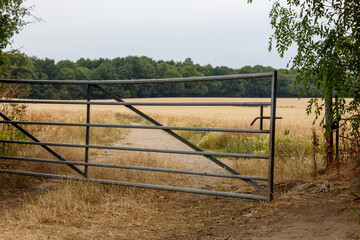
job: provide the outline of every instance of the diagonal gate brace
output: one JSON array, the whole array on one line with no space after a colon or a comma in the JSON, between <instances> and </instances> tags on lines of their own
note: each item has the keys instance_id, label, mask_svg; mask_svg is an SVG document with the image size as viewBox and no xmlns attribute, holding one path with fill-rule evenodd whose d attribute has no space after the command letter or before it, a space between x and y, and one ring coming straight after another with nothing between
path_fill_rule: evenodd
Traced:
<instances>
[{"instance_id":1,"label":"diagonal gate brace","mask_svg":"<svg viewBox=\"0 0 360 240\"><path fill-rule=\"evenodd\" d=\"M15 123L9 123L12 125L27 136L29 138L35 142L42 142L36 138L22 127ZM47 146L45 145L39 145L55 157L61 161L67 161L57 153ZM78 168L71 164L67 164L68 166L78 173L83 176L85 176L85 174ZM0 111L0 116L7 121L12 122L12 120L10 119L2 113Z\"/></svg>"},{"instance_id":2,"label":"diagonal gate brace","mask_svg":"<svg viewBox=\"0 0 360 240\"><path fill-rule=\"evenodd\" d=\"M201 152L203 152L203 150L186 140L174 132L168 129L161 129L170 135L183 143L196 151ZM153 124L157 126L163 126L163 125L152 118L131 105L123 105L132 111L139 115ZM204 157L208 158L208 159L229 172L236 175L241 175L241 174L227 165L212 156L208 156L204 155ZM92 86L99 90L108 96L112 98L118 102L124 102L123 100L115 95L96 84L92 85ZM255 188L262 193L266 195L268 194L268 191L260 186L256 183L250 180L246 179L241 179L244 181Z\"/></svg>"}]
</instances>

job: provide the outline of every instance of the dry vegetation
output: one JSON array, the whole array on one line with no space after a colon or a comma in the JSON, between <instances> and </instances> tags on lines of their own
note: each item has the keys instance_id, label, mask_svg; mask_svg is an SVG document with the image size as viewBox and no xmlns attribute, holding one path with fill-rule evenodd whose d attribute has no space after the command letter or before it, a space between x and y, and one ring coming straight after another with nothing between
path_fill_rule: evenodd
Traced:
<instances>
[{"instance_id":1,"label":"dry vegetation","mask_svg":"<svg viewBox=\"0 0 360 240\"><path fill-rule=\"evenodd\" d=\"M217 221L221 224L230 225L236 223L234 219L245 214L254 203L247 203L247 208L241 207L241 200L222 199L219 206L219 198L122 187L106 186L93 183L63 182L54 185L38 194L24 194L21 203L9 208L1 210L0 223L0 239L173 239L194 239L194 232L200 233L208 221ZM276 156L275 176L277 182L290 179L303 180L310 180L314 171L314 157L311 126L312 116L305 116L306 100L278 99L278 115L284 119L277 121ZM258 108L225 107L221 111L207 108L141 107L151 116L165 125L249 128L250 122L260 113ZM267 154L267 136L241 135L201 132L196 133L178 132L184 137L206 149L228 152L236 151L248 153ZM125 170L115 170L100 168L90 168L89 177L180 186L192 185L191 179L181 175ZM160 159L151 154L129 153L119 154L115 151L90 150L90 161L181 169L187 168L171 161L165 157ZM29 106L27 119L31 121L48 121L85 122L85 108L77 107L69 109L64 105L55 110L45 105ZM27 130L43 141L52 142L84 143L85 128L26 126ZM102 107L94 106L91 118L92 122L125 123L139 120L126 110L113 107ZM93 128L91 134L91 144L103 145L115 143L125 137L128 130L117 130L106 128ZM240 159L232 159L234 168L247 175L267 176L267 164L266 160ZM13 189L26 186L40 181L32 178L2 175L0 179L1 183L1 198L8 197ZM52 172L72 174L66 166L57 167L36 163L20 163L6 162L8 168L26 169L38 172ZM16 155L42 158L52 158L39 147L10 148ZM85 151L75 148L69 149L53 148L62 154L64 158L73 161L83 161ZM251 191L244 184L224 179L216 188L222 190L224 184L235 186L235 191ZM289 201L289 195L285 194L277 200L276 205L288 206L298 201ZM232 218L223 220L223 216L233 215L233 209L237 207L243 209ZM265 211L273 211L274 205L263 203L260 207ZM321 152L318 151L315 156L318 168L322 165ZM318 135L322 135L322 128L315 126ZM215 99L214 101L234 101L231 99ZM262 99L250 99L250 101L265 101ZM194 99L184 99L191 102ZM254 128L259 128L256 122Z\"/></svg>"},{"instance_id":2,"label":"dry vegetation","mask_svg":"<svg viewBox=\"0 0 360 240\"><path fill-rule=\"evenodd\" d=\"M275 181L280 181L292 179L298 179L307 180L312 179L314 163L314 155L318 168L322 168L322 152L318 151L314 153L312 141L314 130L322 145L321 137L324 131L317 125L312 126L313 116L306 116L305 111L308 99L278 99L277 115L284 118L277 121ZM145 109L148 112L162 123L166 125L181 126L199 126L214 127L237 128L253 128L258 130L259 122L257 122L251 127L250 124L255 117L259 116L259 107L235 107L209 108L199 107L182 109L165 107L160 109L149 107ZM268 154L268 135L240 134L223 133L205 132L179 132L180 135L204 149L225 152L233 152L263 154ZM268 164L265 160L247 159L233 159L234 167L240 172L248 175L267 176L268 172L267 168ZM265 99L242 99L242 101L268 101ZM232 99L211 99L211 101L235 101ZM270 107L264 109L264 116L269 116ZM264 129L268 129L269 125L269 120L264 120ZM192 101L195 99L185 99L185 101ZM317 149L321 149L320 145Z\"/></svg>"},{"instance_id":3,"label":"dry vegetation","mask_svg":"<svg viewBox=\"0 0 360 240\"><path fill-rule=\"evenodd\" d=\"M299 179L308 180L313 176L314 158L314 154L312 140L314 131L320 139L320 145L317 149L321 149L323 129L318 125L311 126L314 116L306 116L305 111L308 99L278 99L277 108L277 115L284 118L277 121L276 153L277 157L275 175L277 181L292 179ZM259 116L259 107L169 107L137 106L137 108L142 110L164 125L183 126L220 127L230 128L259 128L259 122L257 122L251 127L250 124L255 117ZM268 154L268 135L235 134L223 133L197 132L189 132L179 131L178 134L202 148L209 150L213 150L225 152L233 152L263 154ZM267 176L267 162L264 160L256 160L252 159L246 160L234 160L235 168L241 172L251 175ZM95 110L100 108L104 110L125 116L130 116L135 117L135 115L127 109L114 106L92 106ZM232 98L217 98L207 99L181 98L181 102L202 101L210 101L231 102L237 100ZM318 150L315 154L316 165L320 170L322 166L322 152ZM44 111L50 111L51 105L35 105L33 109ZM241 99L241 101L262 102L271 100L268 99L251 99ZM163 101L172 102L180 100L175 98L164 98L155 100L159 102ZM264 115L269 117L270 107L264 108ZM72 110L77 112L84 109L80 106L74 106ZM264 128L269 128L269 120L264 120ZM155 101L147 99L133 99L130 101ZM59 106L60 109L65 110L67 106Z\"/></svg>"},{"instance_id":4,"label":"dry vegetation","mask_svg":"<svg viewBox=\"0 0 360 240\"><path fill-rule=\"evenodd\" d=\"M23 127L34 136L44 142L72 143L77 144L84 144L85 140L85 128L78 127L45 126L31 125L27 125ZM49 111L38 109L40 110L32 110L27 113L26 119L29 121L43 121L76 122L85 122L85 111L67 111L63 109L59 110ZM5 144L1 149L4 155L13 155L21 157L57 159L39 146L23 145L17 145ZM57 166L44 163L28 162L12 161L10 160L1 162L1 165L9 169L19 169L40 172L52 173L57 172L64 172L68 171L68 167L64 165ZM90 133L92 136L90 144L108 144L120 139L125 136L126 130L122 129L116 130L108 128L92 128ZM4 183L0 188L1 194L6 195L6 192L14 188L24 187L33 183L29 178L0 175L0 181ZM84 157L84 149L70 148L52 147L52 149L59 153L64 158L69 161L83 161ZM97 111L92 117L92 121L102 123L106 118L106 122L115 123L120 122L115 117L113 113L109 111ZM26 136L18 132L11 126L9 126L10 131L17 132L17 137L12 136L11 139L15 138L22 140L26 140ZM95 156L99 151L94 150L89 153Z\"/></svg>"},{"instance_id":5,"label":"dry vegetation","mask_svg":"<svg viewBox=\"0 0 360 240\"><path fill-rule=\"evenodd\" d=\"M7 209L8 205L3 205L2 214L0 221L0 239L46 239L50 238L59 239L98 239L105 236L109 239L135 239L142 238L146 232L155 233L160 229L152 223L164 223L170 219L156 207L158 199L165 199L162 193L147 190L101 185L93 183L66 182L61 184L51 181L50 188L39 194L34 196L31 190L22 196L21 203L13 208ZM96 162L143 166L150 166L168 168L182 168L182 166L163 159L155 159L151 154L131 153L123 153L120 158L116 151L90 149L90 161ZM119 170L100 168L89 168L89 177L126 181L145 182L155 184L174 184L185 181L181 175L174 176L164 173L158 173L150 172L145 174L139 171ZM85 128L27 126L26 129L39 139L46 142L83 143L85 134ZM47 121L84 122L85 111L60 109L49 111L40 107L29 111L27 118L30 121ZM35 178L1 174L1 198L5 199L13 196L15 190L37 184L43 185ZM6 161L3 165L7 168L39 172L67 174L74 175L67 166L54 167L48 164ZM91 132L91 144L107 145L122 139L128 130L124 129L115 131L109 128L93 128ZM92 122L102 123L106 119L106 123L127 123L140 120L134 117L125 116L120 113L116 114L110 111L96 109L91 117ZM54 158L40 147L26 146L8 148L7 153L36 158ZM73 148L67 149L53 148L66 159L72 161L84 161L84 150ZM156 234L161 239L172 231L174 226L168 225L167 229L163 227L164 234ZM105 154L107 159L102 159Z\"/></svg>"}]
</instances>

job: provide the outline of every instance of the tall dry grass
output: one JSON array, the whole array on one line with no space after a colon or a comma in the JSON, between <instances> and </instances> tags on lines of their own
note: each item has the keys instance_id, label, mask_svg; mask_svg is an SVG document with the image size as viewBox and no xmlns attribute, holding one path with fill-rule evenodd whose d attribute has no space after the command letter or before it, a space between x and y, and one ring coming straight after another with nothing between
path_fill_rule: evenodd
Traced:
<instances>
[{"instance_id":1,"label":"tall dry grass","mask_svg":"<svg viewBox=\"0 0 360 240\"><path fill-rule=\"evenodd\" d=\"M322 164L321 151L314 152L312 144L312 116L305 116L307 100L287 99L278 99L277 115L284 117L277 122L275 179L279 181L286 179L310 179L315 165L321 168ZM252 107L225 107L221 108L197 107L153 107L137 106L164 125L180 126L224 127L233 128L251 128L255 129L259 127L258 121L253 127L249 126L254 117L259 116L259 109ZM268 154L268 137L264 135L178 131L181 136L193 143L206 150L225 152ZM56 110L51 110L48 105L36 105L28 107L31 113L28 120L39 121L54 121L85 122L85 110L83 106L75 106L71 109L66 106L61 106ZM34 132L36 137L44 141L53 142L84 143L85 128L27 126L30 132ZM113 123L139 121L135 116L125 109L117 106L94 106L91 122L107 122ZM267 164L266 160L242 159L232 159L234 167L242 173L249 175L256 175L267 176ZM91 128L91 144L107 144L117 140L127 132L106 128ZM47 158L52 157L39 147L29 146L21 146L20 156ZM83 161L84 155L84 150L72 148L63 149L54 147L55 151L60 151L65 158L72 161ZM177 101L235 101L240 100L231 98L225 99L202 99L185 98L181 99L162 99L150 100L159 102L164 101L172 102ZM38 170L47 169L46 164L31 164ZM100 150L90 149L90 157L94 159ZM242 101L266 101L266 99L240 99ZM314 126L320 137L323 130L318 126ZM264 120L264 129L269 127L268 120ZM150 101L147 99L135 99L134 101ZM269 108L265 108L265 115L269 115ZM60 170L66 170L68 166L61 166ZM23 165L28 163L8 163L14 164ZM49 171L58 171L58 169Z\"/></svg>"},{"instance_id":2,"label":"tall dry grass","mask_svg":"<svg viewBox=\"0 0 360 240\"><path fill-rule=\"evenodd\" d=\"M170 237L175 228L185 232L193 226L180 217L178 225L169 224L169 219L174 222L173 215L168 215L158 207L158 202L165 199L162 192L116 186L106 186L89 182L74 182L66 181L55 185L39 194L32 196L31 192L22 196L22 202L14 207L1 209L0 224L0 239L141 239L145 236L154 239L165 239ZM89 177L132 182L141 182L181 186L186 183L187 179L180 175L173 175L166 173L161 173L90 167L89 172ZM166 159L159 159L148 153L131 153L106 150L90 151L90 162L169 168L184 168L182 166ZM29 126L27 130L43 141L52 142L60 142L83 143L84 139L85 129L53 126L49 127ZM84 122L83 112L78 112L60 110L51 112L40 110L29 113L29 121L49 121ZM108 128L94 128L91 132L91 144L111 144L120 140L126 135L127 130L116 131ZM97 111L92 118L92 122L100 122L113 123L127 123L140 120L130 116L126 116L108 111ZM72 174L66 166L58 167L51 167L45 164L33 163L28 164L24 163L17 163L16 169L40 172L48 172ZM2 175L2 186L9 186L9 181L18 182L11 187L16 188L27 186L34 183L34 178ZM55 148L64 158L73 161L83 161L84 155L84 150ZM16 154L23 156L42 158L52 158L44 150L31 147L24 147Z\"/></svg>"},{"instance_id":3,"label":"tall dry grass","mask_svg":"<svg viewBox=\"0 0 360 240\"><path fill-rule=\"evenodd\" d=\"M294 124L289 124L282 123L277 129L275 143L275 180L279 181L295 179L309 180L313 177L314 171L314 154L315 156L316 165L319 169L324 166L322 156L323 152L321 147L324 143L322 136L322 130L319 128L315 128L311 125L305 126L301 125L301 128ZM269 154L269 139L268 135L248 134L241 134L214 132L177 131L177 133L194 144L205 150L211 151L224 152L265 155ZM247 122L225 122L216 118L211 119L196 117L167 116L159 114L154 116L157 120L166 125L176 126L207 127L218 127L246 129L259 129L258 123L250 128ZM268 161L260 159L232 159L235 169L241 173L247 175L268 176ZM313 137L311 129L318 133L320 145L315 153L312 141ZM287 120L285 116L283 120L278 120L278 122ZM306 127L310 128L302 131L300 131Z\"/></svg>"},{"instance_id":4,"label":"tall dry grass","mask_svg":"<svg viewBox=\"0 0 360 240\"><path fill-rule=\"evenodd\" d=\"M0 219L0 239L7 239L62 239L143 239L144 237L152 239L165 239L171 237L174 226L168 223L170 216L158 207L159 201L166 201L163 192L133 188L114 186L107 186L89 182L74 182L66 181L35 197L26 194L23 201L18 207L2 211ZM99 178L126 181L140 182L144 181L155 184L173 184L186 181L182 176L175 177L168 174L145 173L140 171L120 170L97 168L90 168L89 174L95 178ZM177 168L165 159L154 159L148 154L131 154L121 158L114 156L107 158L107 163L125 164L130 162L135 165L144 165L160 167L168 167ZM186 228L191 228L191 225L180 218L179 225L175 227L186 233Z\"/></svg>"},{"instance_id":5,"label":"tall dry grass","mask_svg":"<svg viewBox=\"0 0 360 240\"><path fill-rule=\"evenodd\" d=\"M185 217L174 218L171 206L167 206L165 213L161 208L166 200L166 193L155 191L121 187L107 186L91 183L64 182L36 196L26 195L22 203L16 207L2 210L0 218L0 239L97 239L171 239L175 230L177 234L184 233L195 226ZM310 179L313 168L311 122L298 116L304 116L304 107L291 102L280 104L278 116L283 116L283 120L278 121L276 148L275 178L278 182L287 179ZM230 107L225 109L225 113L208 110L208 114L197 109L169 110L150 108L148 114L165 125L182 126L248 128L252 119L258 115L258 109ZM207 150L263 154L267 154L268 138L264 135L195 132L177 131L185 138ZM128 170L97 168L90 167L89 172L90 177L117 180L181 186L192 183L192 179L179 175ZM91 151L91 161L119 164L171 168L183 168L185 166L177 165L165 157L160 159L150 154L119 153L115 151ZM84 128L69 128L49 127L44 130L39 127L34 126L27 128L43 141L59 142L84 143ZM78 109L61 109L57 111L36 107L34 115L28 120L84 122L85 111ZM267 161L260 159L231 159L234 168L242 174L264 176L268 174ZM116 110L112 108L104 108L92 116L92 122L102 122L106 118L108 123L113 123L137 121L129 112ZM127 132L118 132L108 129L94 129L91 133L91 144L110 144L124 136ZM69 160L83 161L84 150L55 148ZM220 189L224 184L234 186L231 191L253 191L240 181L224 180L218 183ZM20 155L45 158L49 156L40 149L26 146ZM57 172L67 171L67 166L50 170ZM318 152L316 158L321 167L321 152ZM286 116L282 110L290 110L292 116ZM42 164L35 163L33 168L38 171ZM191 208L187 213L191 216ZM25 177L24 182L30 179ZM258 128L257 124L252 128Z\"/></svg>"},{"instance_id":6,"label":"tall dry grass","mask_svg":"<svg viewBox=\"0 0 360 240\"><path fill-rule=\"evenodd\" d=\"M23 127L30 133L42 142L68 143L79 144L85 144L85 127L44 126L36 125L24 125ZM57 110L50 111L38 110L33 110L28 112L26 118L28 121L51 122L77 122L84 123L86 119L85 111ZM20 170L49 173L69 173L69 167L65 165L57 165L44 163L7 160L1 160L1 167L14 170ZM58 160L54 156L39 146L12 144L6 144L1 154L3 155L36 158L51 159ZM125 136L128 130L124 129L101 128L91 128L90 133L90 144L106 145L118 140ZM6 192L15 189L28 186L39 181L38 180L19 176L12 176L1 174L0 179L1 184L0 188L0 192L6 195ZM85 152L84 149L76 148L50 147L56 152L65 159L69 161L84 161ZM128 123L130 119L124 119L117 117L110 111L95 111L91 117L91 122L96 123ZM25 141L30 140L18 131L19 137L15 139ZM90 150L90 158L94 158L98 154L99 150ZM9 127L13 131L17 131L14 127Z\"/></svg>"},{"instance_id":7,"label":"tall dry grass","mask_svg":"<svg viewBox=\"0 0 360 240\"><path fill-rule=\"evenodd\" d=\"M156 202L152 201L151 193L145 192L126 190L117 187L105 186L92 183L64 182L51 190L34 198L30 196L26 196L22 204L17 208L3 212L0 219L1 239L99 239L103 238L112 239L129 239L133 238L138 234L130 235L126 229L136 228L138 226L144 225L148 227L157 216L155 206Z\"/></svg>"},{"instance_id":8,"label":"tall dry grass","mask_svg":"<svg viewBox=\"0 0 360 240\"><path fill-rule=\"evenodd\" d=\"M254 118L259 116L260 112L260 107L238 107L234 106L208 107L195 106L191 107L143 106L136 107L165 124L169 122L173 119L182 119L183 122L192 124L223 127L233 125L237 125L244 128L249 128ZM306 109L309 99L283 98L277 99L277 116L284 118L276 122L276 128L278 132L288 130L298 135L311 134L311 128L314 127L318 132L322 131L322 127L318 123L313 126L314 114L306 115ZM267 102L271 99L257 98L172 98L158 98L156 99L131 99L132 102L142 101L165 102ZM270 107L264 107L264 116L270 116ZM269 128L269 120L264 120L264 128ZM110 106L106 109L113 111L116 109ZM258 120L253 127L258 129ZM130 114L132 113L124 109L124 113Z\"/></svg>"}]
</instances>

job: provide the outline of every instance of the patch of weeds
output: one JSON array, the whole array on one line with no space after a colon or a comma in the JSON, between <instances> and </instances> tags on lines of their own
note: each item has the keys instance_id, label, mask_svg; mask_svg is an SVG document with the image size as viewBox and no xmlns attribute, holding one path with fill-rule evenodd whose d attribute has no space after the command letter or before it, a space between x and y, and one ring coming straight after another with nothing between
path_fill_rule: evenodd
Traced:
<instances>
[{"instance_id":1,"label":"patch of weeds","mask_svg":"<svg viewBox=\"0 0 360 240\"><path fill-rule=\"evenodd\" d=\"M223 133L213 132L178 131L179 135L201 148L207 151L213 151L234 153L255 154L268 154L269 150L269 137L265 135L248 136L240 134ZM281 159L311 157L313 154L313 147L312 143L307 136L300 136L292 134L289 130L284 130L284 132L277 134L275 141L276 141L275 156Z\"/></svg>"},{"instance_id":2,"label":"patch of weeds","mask_svg":"<svg viewBox=\"0 0 360 240\"><path fill-rule=\"evenodd\" d=\"M12 140L25 141L27 138L25 134L20 131L16 129L8 128L10 129L5 129L0 131L0 139L5 140ZM16 151L17 147L13 144L3 143L0 147L0 154L3 155L14 155L14 154Z\"/></svg>"},{"instance_id":3,"label":"patch of weeds","mask_svg":"<svg viewBox=\"0 0 360 240\"><path fill-rule=\"evenodd\" d=\"M286 129L284 129L283 134L286 136L290 134L290 130Z\"/></svg>"},{"instance_id":4,"label":"patch of weeds","mask_svg":"<svg viewBox=\"0 0 360 240\"><path fill-rule=\"evenodd\" d=\"M144 120L141 116L136 115L132 115L121 113L115 113L115 119L121 123L126 124L133 122L139 123L143 123L143 124L148 121Z\"/></svg>"}]
</instances>

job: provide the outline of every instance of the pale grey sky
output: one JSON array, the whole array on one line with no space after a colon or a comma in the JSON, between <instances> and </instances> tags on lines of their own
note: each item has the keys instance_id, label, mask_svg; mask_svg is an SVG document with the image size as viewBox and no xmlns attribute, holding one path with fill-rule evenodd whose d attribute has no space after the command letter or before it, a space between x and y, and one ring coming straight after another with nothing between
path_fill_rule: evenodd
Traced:
<instances>
[{"instance_id":1,"label":"pale grey sky","mask_svg":"<svg viewBox=\"0 0 360 240\"><path fill-rule=\"evenodd\" d=\"M169 60L182 61L189 56L194 62L203 65L210 64L214 66L227 66L235 68L258 64L280 68L284 68L291 54L282 59L275 52L269 53L267 49L271 30L268 16L271 4L268 0L258 0L248 5L246 0L101 0L27 0L25 4L34 6L33 14L43 19L43 22L28 25L14 39L13 48L18 48L28 55L43 58L48 57L57 61L67 59L76 60L82 57L94 59L102 57L107 58L123 57L131 55L147 56L156 60Z\"/></svg>"}]
</instances>

